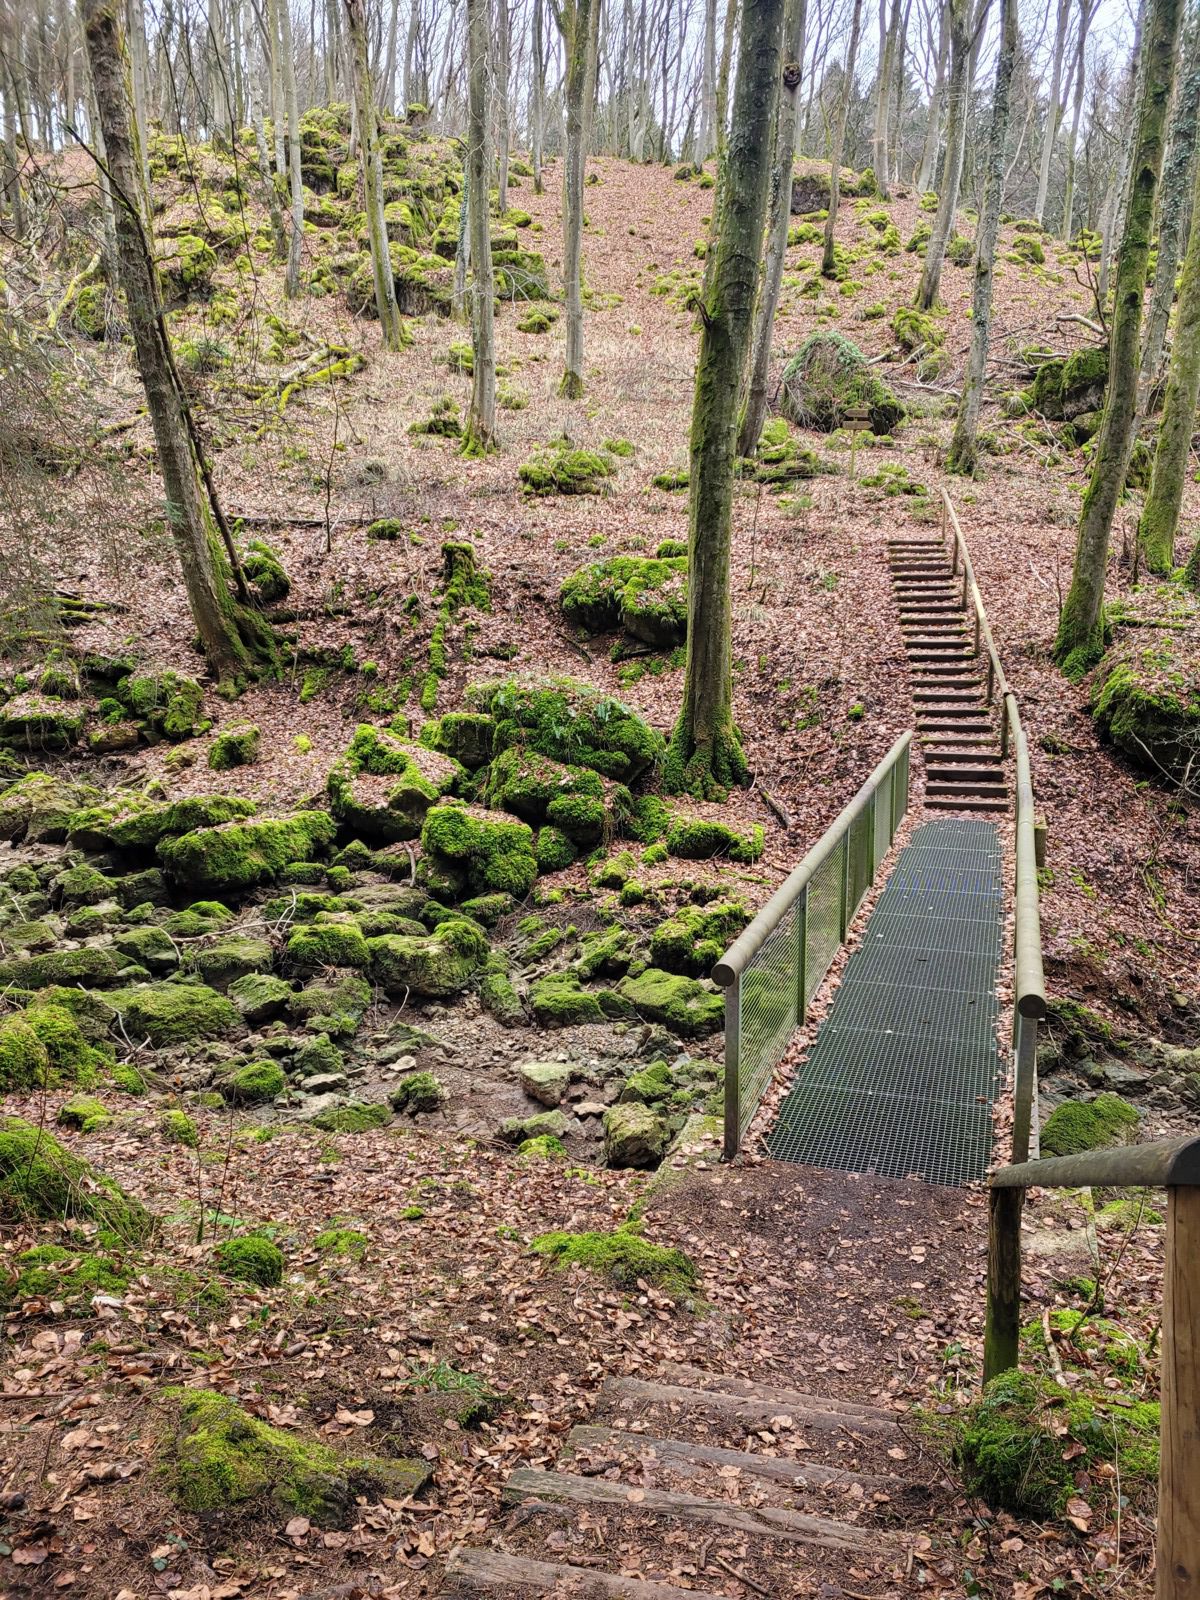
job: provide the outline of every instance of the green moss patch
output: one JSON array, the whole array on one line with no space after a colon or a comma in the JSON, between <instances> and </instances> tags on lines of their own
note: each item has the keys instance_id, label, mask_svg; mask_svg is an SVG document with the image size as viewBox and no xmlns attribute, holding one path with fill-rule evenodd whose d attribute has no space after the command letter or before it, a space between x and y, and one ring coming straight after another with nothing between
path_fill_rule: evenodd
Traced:
<instances>
[{"instance_id":1,"label":"green moss patch","mask_svg":"<svg viewBox=\"0 0 1200 1600\"><path fill-rule=\"evenodd\" d=\"M653 963L666 971L693 976L706 975L750 919L750 914L739 901L716 901L704 907L684 906L656 928L651 938L650 952Z\"/></svg>"},{"instance_id":2,"label":"green moss patch","mask_svg":"<svg viewBox=\"0 0 1200 1600\"><path fill-rule=\"evenodd\" d=\"M141 1204L124 1193L118 1184L87 1162L75 1156L48 1132L16 1118L0 1122L0 1212L11 1218L35 1217L47 1220L83 1219L92 1221L130 1241L141 1240L150 1232L154 1221Z\"/></svg>"},{"instance_id":3,"label":"green moss patch","mask_svg":"<svg viewBox=\"0 0 1200 1600\"><path fill-rule=\"evenodd\" d=\"M675 1294L693 1293L699 1280L694 1263L684 1252L657 1245L644 1239L634 1227L627 1226L611 1232L551 1232L535 1237L530 1248L562 1268L578 1264L609 1279L621 1288L636 1289L640 1283L652 1284Z\"/></svg>"},{"instance_id":4,"label":"green moss patch","mask_svg":"<svg viewBox=\"0 0 1200 1600\"><path fill-rule=\"evenodd\" d=\"M336 829L332 818L324 812L298 812L288 817L234 822L194 830L179 837L162 840L157 852L164 871L176 885L203 893L219 894L228 891L244 891L277 876L289 862L309 860L332 843Z\"/></svg>"},{"instance_id":5,"label":"green moss patch","mask_svg":"<svg viewBox=\"0 0 1200 1600\"><path fill-rule=\"evenodd\" d=\"M409 744L387 730L365 723L357 728L346 753L328 774L327 787L333 813L360 834L387 842L417 838L429 807L454 791L466 774L456 759L424 745Z\"/></svg>"},{"instance_id":6,"label":"green moss patch","mask_svg":"<svg viewBox=\"0 0 1200 1600\"><path fill-rule=\"evenodd\" d=\"M699 1036L718 1031L724 1024L724 998L696 979L668 973L652 967L635 976L627 976L617 985L617 993L641 1019L660 1023L681 1037Z\"/></svg>"},{"instance_id":7,"label":"green moss patch","mask_svg":"<svg viewBox=\"0 0 1200 1600\"><path fill-rule=\"evenodd\" d=\"M255 1235L227 1239L218 1246L215 1255L217 1266L228 1277L260 1287L278 1286L282 1281L285 1259L281 1251L268 1239Z\"/></svg>"},{"instance_id":8,"label":"green moss patch","mask_svg":"<svg viewBox=\"0 0 1200 1600\"><path fill-rule=\"evenodd\" d=\"M585 683L567 677L527 680L511 677L501 681L472 685L467 694L474 704L495 718L495 748L498 753L513 745L524 745L537 753L567 764L586 766L603 775L630 783L662 760L665 742L632 709Z\"/></svg>"},{"instance_id":9,"label":"green moss patch","mask_svg":"<svg viewBox=\"0 0 1200 1600\"><path fill-rule=\"evenodd\" d=\"M868 364L856 345L835 331L820 331L809 336L784 368L780 404L784 415L801 426L829 433L847 424L848 412L864 406L869 412L871 430L878 435L891 434L904 416L904 408Z\"/></svg>"},{"instance_id":10,"label":"green moss patch","mask_svg":"<svg viewBox=\"0 0 1200 1600\"><path fill-rule=\"evenodd\" d=\"M591 494L601 492L616 469L614 461L607 453L577 448L563 437L540 449L517 470L523 492L531 496Z\"/></svg>"},{"instance_id":11,"label":"green moss patch","mask_svg":"<svg viewBox=\"0 0 1200 1600\"><path fill-rule=\"evenodd\" d=\"M671 820L665 840L669 854L686 859L709 859L721 856L737 862L749 863L758 860L764 849L763 829L756 823L745 831L740 831L722 822L680 815Z\"/></svg>"},{"instance_id":12,"label":"green moss patch","mask_svg":"<svg viewBox=\"0 0 1200 1600\"><path fill-rule=\"evenodd\" d=\"M487 960L487 938L477 925L464 919L452 918L441 922L428 936L383 935L368 941L371 979L389 995L402 999L410 995L445 999L465 987Z\"/></svg>"},{"instance_id":13,"label":"green moss patch","mask_svg":"<svg viewBox=\"0 0 1200 1600\"><path fill-rule=\"evenodd\" d=\"M527 894L538 874L532 829L528 825L473 806L442 804L429 809L422 830L422 875L429 889L455 899L471 893L505 892L520 900Z\"/></svg>"},{"instance_id":14,"label":"green moss patch","mask_svg":"<svg viewBox=\"0 0 1200 1600\"><path fill-rule=\"evenodd\" d=\"M35 1299L63 1303L68 1309L79 1308L97 1294L121 1296L129 1282L129 1272L117 1258L52 1244L43 1244L21 1253L15 1260L17 1278L5 1291L4 1297L9 1304L19 1305Z\"/></svg>"},{"instance_id":15,"label":"green moss patch","mask_svg":"<svg viewBox=\"0 0 1200 1600\"><path fill-rule=\"evenodd\" d=\"M1067 1155L1120 1143L1136 1127L1139 1119L1137 1111L1125 1101L1112 1093L1104 1093L1089 1101L1067 1101L1055 1108L1041 1131L1041 1148L1044 1155Z\"/></svg>"},{"instance_id":16,"label":"green moss patch","mask_svg":"<svg viewBox=\"0 0 1200 1600\"><path fill-rule=\"evenodd\" d=\"M166 983L155 985L140 985L112 991L106 998L119 1017L126 1036L137 1044L146 1039L155 1049L219 1038L237 1029L240 1019L237 1009L229 1000L206 985L195 983Z\"/></svg>"},{"instance_id":17,"label":"green moss patch","mask_svg":"<svg viewBox=\"0 0 1200 1600\"><path fill-rule=\"evenodd\" d=\"M685 640L687 623L687 556L666 559L618 556L583 567L565 580L560 591L560 603L566 620L590 635L620 629L655 648L666 649Z\"/></svg>"}]
</instances>

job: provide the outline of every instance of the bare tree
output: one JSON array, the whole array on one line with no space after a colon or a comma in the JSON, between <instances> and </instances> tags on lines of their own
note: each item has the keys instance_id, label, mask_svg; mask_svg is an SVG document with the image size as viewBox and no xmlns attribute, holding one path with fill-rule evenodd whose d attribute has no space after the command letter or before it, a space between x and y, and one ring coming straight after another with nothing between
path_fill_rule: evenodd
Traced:
<instances>
[{"instance_id":1,"label":"bare tree","mask_svg":"<svg viewBox=\"0 0 1200 1600\"><path fill-rule=\"evenodd\" d=\"M397 303L384 211L382 163L372 81L368 60L368 48L363 0L344 0L351 65L352 92L359 132L359 152L364 191L376 309L380 320L385 348L395 350L402 348L405 338ZM285 9L288 0L279 0Z\"/></svg>"},{"instance_id":2,"label":"bare tree","mask_svg":"<svg viewBox=\"0 0 1200 1600\"><path fill-rule=\"evenodd\" d=\"M489 45L488 0L467 0L469 109L465 197L471 241L473 369L472 399L463 443L463 454L480 457L495 449L495 357L493 323L494 286L490 236L489 194L491 169L488 93L488 61Z\"/></svg>"},{"instance_id":3,"label":"bare tree","mask_svg":"<svg viewBox=\"0 0 1200 1600\"><path fill-rule=\"evenodd\" d=\"M853 0L851 29L835 129L832 142L829 205L825 229L821 271L824 276L833 276L835 271L835 228L840 192L840 172L843 156L856 67L861 25L862 0Z\"/></svg>"},{"instance_id":4,"label":"bare tree","mask_svg":"<svg viewBox=\"0 0 1200 1600\"><path fill-rule=\"evenodd\" d=\"M563 183L563 251L566 304L565 326L566 338L565 364L559 392L566 398L579 398L583 392L583 326L582 239L586 161L595 86L601 0L549 0L564 43L566 58L566 148Z\"/></svg>"}]
</instances>

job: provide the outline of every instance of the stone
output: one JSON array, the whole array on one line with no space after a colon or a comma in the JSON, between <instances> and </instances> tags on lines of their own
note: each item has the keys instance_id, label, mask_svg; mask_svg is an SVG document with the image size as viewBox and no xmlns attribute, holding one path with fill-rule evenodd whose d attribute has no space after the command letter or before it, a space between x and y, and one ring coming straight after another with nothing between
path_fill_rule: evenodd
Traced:
<instances>
[{"instance_id":1,"label":"stone","mask_svg":"<svg viewBox=\"0 0 1200 1600\"><path fill-rule=\"evenodd\" d=\"M521 1064L518 1069L521 1086L530 1097L548 1107L559 1106L571 1081L571 1070L568 1064L560 1062L529 1061Z\"/></svg>"},{"instance_id":2,"label":"stone","mask_svg":"<svg viewBox=\"0 0 1200 1600\"><path fill-rule=\"evenodd\" d=\"M635 1102L619 1104L608 1109L604 1118L604 1146L606 1160L611 1167L645 1169L657 1167L666 1151L670 1138L670 1123L646 1105Z\"/></svg>"}]
</instances>

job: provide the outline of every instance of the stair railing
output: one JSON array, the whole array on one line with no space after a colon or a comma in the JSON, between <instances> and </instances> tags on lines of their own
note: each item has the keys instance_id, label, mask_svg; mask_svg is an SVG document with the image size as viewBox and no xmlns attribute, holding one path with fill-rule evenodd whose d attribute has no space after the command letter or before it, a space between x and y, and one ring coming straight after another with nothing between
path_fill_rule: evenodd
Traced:
<instances>
[{"instance_id":1,"label":"stair railing","mask_svg":"<svg viewBox=\"0 0 1200 1600\"><path fill-rule=\"evenodd\" d=\"M826 975L908 809L911 732L899 738L854 797L711 971L713 979L725 992L724 1159L732 1159L796 1028L803 1023L809 1002Z\"/></svg>"},{"instance_id":2,"label":"stair railing","mask_svg":"<svg viewBox=\"0 0 1200 1600\"><path fill-rule=\"evenodd\" d=\"M952 576L962 575L962 605L970 601L974 616L974 653L978 657L983 647L987 654L987 702L999 698L1001 755L1015 753L1016 783L1016 811L1013 972L1014 1010L1012 1046L1014 1067L1014 1120L1012 1150L1014 1163L1038 1156L1037 1080L1036 1061L1039 1023L1047 1011L1043 971L1038 878L1040 832L1036 819L1027 739L1022 726L1017 698L1009 685L991 631L963 530L948 494L941 489L941 536L950 546Z\"/></svg>"},{"instance_id":3,"label":"stair railing","mask_svg":"<svg viewBox=\"0 0 1200 1600\"><path fill-rule=\"evenodd\" d=\"M1200 1191L1200 1138L1188 1137L1023 1162L1001 1168L991 1177L989 1189L989 1239L983 1382L1018 1366L1021 1282L1021 1223L1024 1195L1029 1188L1125 1187L1166 1188L1168 1198L1161 1337L1159 1499L1156 1568L1156 1600L1196 1600L1200 1578Z\"/></svg>"}]
</instances>

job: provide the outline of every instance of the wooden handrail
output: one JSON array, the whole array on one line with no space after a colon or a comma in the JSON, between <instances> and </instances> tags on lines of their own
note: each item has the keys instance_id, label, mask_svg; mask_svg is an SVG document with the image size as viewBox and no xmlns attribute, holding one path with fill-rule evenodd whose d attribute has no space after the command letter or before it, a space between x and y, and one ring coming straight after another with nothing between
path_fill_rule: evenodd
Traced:
<instances>
[{"instance_id":1,"label":"wooden handrail","mask_svg":"<svg viewBox=\"0 0 1200 1600\"><path fill-rule=\"evenodd\" d=\"M1196 1600L1200 1590L1200 1392L1200 1137L1185 1137L1013 1164L996 1171L989 1185L989 1241L983 1382L1018 1366L1020 1327L1021 1227L1024 1192L1031 1187L1166 1187L1168 1197L1161 1350L1159 1503L1155 1600Z\"/></svg>"}]
</instances>

